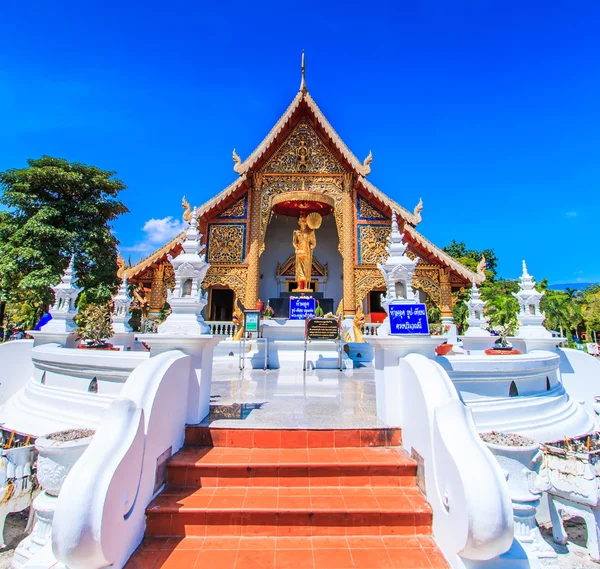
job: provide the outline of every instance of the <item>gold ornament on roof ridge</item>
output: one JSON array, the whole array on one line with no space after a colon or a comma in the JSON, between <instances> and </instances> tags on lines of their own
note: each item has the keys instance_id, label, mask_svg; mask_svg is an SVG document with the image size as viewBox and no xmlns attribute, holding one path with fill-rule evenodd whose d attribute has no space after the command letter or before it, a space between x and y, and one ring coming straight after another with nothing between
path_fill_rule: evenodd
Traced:
<instances>
[{"instance_id":1,"label":"gold ornament on roof ridge","mask_svg":"<svg viewBox=\"0 0 600 569\"><path fill-rule=\"evenodd\" d=\"M187 200L185 194L182 199L182 206L184 210L183 217L184 221L189 223L191 220L192 216L192 212L191 207L188 201Z\"/></svg>"}]
</instances>

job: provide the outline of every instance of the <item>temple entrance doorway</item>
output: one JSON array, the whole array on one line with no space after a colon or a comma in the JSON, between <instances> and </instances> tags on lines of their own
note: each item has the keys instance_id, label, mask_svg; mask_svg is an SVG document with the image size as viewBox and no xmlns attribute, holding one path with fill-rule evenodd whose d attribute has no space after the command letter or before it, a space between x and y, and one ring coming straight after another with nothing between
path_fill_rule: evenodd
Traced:
<instances>
[{"instance_id":1,"label":"temple entrance doorway","mask_svg":"<svg viewBox=\"0 0 600 569\"><path fill-rule=\"evenodd\" d=\"M224 287L223 288L211 287L210 302L209 321L231 321L232 319L234 306L234 291Z\"/></svg>"},{"instance_id":2,"label":"temple entrance doorway","mask_svg":"<svg viewBox=\"0 0 600 569\"><path fill-rule=\"evenodd\" d=\"M370 321L373 323L378 323L383 322L386 316L386 312L382 305L381 300L382 295L386 292L384 288L372 290L368 293L367 300L367 311L370 316Z\"/></svg>"}]
</instances>

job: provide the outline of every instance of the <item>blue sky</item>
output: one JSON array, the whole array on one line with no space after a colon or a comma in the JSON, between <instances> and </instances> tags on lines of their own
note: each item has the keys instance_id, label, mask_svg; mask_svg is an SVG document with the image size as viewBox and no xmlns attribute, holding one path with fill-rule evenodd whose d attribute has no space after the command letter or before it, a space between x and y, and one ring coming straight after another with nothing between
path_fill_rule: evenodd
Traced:
<instances>
[{"instance_id":1,"label":"blue sky","mask_svg":"<svg viewBox=\"0 0 600 569\"><path fill-rule=\"evenodd\" d=\"M2 3L0 13L0 170L24 166L27 158L48 154L116 170L129 187L121 196L131 211L114 225L124 253L136 261L178 230L182 194L198 206L234 180L231 155L234 146L244 159L262 139L298 91L301 52L306 51L308 89L339 134L361 160L373 150L372 182L411 211L421 196L425 204L420 231L440 247L457 238L475 249L493 247L500 259L500 275L518 277L522 258L535 278L548 277L551 283L600 281L600 269L594 238L599 220L600 52L600 4L594 0L563 1L511 0L359 2L135 2L55 0Z\"/></svg>"}]
</instances>

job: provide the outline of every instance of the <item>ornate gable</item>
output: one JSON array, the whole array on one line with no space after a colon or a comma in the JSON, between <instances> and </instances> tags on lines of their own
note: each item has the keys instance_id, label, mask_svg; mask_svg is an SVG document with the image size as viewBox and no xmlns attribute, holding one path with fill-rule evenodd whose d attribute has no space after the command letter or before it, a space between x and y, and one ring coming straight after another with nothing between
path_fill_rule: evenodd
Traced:
<instances>
[{"instance_id":1,"label":"ornate gable","mask_svg":"<svg viewBox=\"0 0 600 569\"><path fill-rule=\"evenodd\" d=\"M295 255L293 254L282 264L277 263L276 276L288 276L295 277ZM322 265L313 255L311 276L316 277L326 277L328 273L328 264Z\"/></svg>"},{"instance_id":2,"label":"ornate gable","mask_svg":"<svg viewBox=\"0 0 600 569\"><path fill-rule=\"evenodd\" d=\"M262 169L262 173L269 174L311 173L320 174L343 174L344 170L338 161L310 125L306 119L302 119Z\"/></svg>"}]
</instances>

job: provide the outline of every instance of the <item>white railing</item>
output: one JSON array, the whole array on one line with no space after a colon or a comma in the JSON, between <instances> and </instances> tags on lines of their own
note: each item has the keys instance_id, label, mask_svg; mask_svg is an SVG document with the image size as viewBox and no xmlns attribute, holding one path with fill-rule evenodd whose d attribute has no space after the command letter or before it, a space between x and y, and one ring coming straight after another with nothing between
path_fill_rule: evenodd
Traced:
<instances>
[{"instance_id":1,"label":"white railing","mask_svg":"<svg viewBox=\"0 0 600 569\"><path fill-rule=\"evenodd\" d=\"M206 323L210 329L210 333L214 336L219 336L232 337L236 330L236 326L230 321L206 321Z\"/></svg>"},{"instance_id":2,"label":"white railing","mask_svg":"<svg viewBox=\"0 0 600 569\"><path fill-rule=\"evenodd\" d=\"M462 403L449 377L440 365L422 355L411 354L400 359L394 373L398 383L396 392L403 435L403 445L410 452L414 450L423 460L427 497L434 511L433 532L440 547L453 568L484 567L487 561L496 559L510 548L513 541L513 508L503 472L493 456L480 439L476 430L470 410Z\"/></svg>"},{"instance_id":3,"label":"white railing","mask_svg":"<svg viewBox=\"0 0 600 569\"><path fill-rule=\"evenodd\" d=\"M191 372L191 357L178 350L172 350L156 356L138 366L131 374L120 395L109 407L90 445L68 475L59 495L52 528L52 548L56 559L71 569L121 569L144 537L146 508L161 486L161 480L155 480L164 460L181 448L183 443L190 388L196 376Z\"/></svg>"},{"instance_id":4,"label":"white railing","mask_svg":"<svg viewBox=\"0 0 600 569\"><path fill-rule=\"evenodd\" d=\"M365 323L363 329L363 336L376 336L377 334L377 330L381 324L379 323Z\"/></svg>"}]
</instances>

